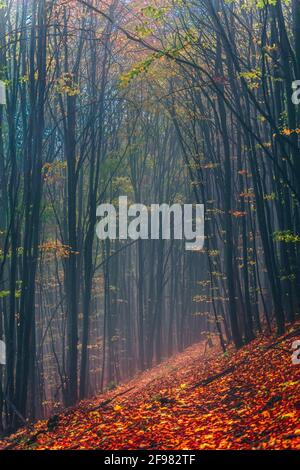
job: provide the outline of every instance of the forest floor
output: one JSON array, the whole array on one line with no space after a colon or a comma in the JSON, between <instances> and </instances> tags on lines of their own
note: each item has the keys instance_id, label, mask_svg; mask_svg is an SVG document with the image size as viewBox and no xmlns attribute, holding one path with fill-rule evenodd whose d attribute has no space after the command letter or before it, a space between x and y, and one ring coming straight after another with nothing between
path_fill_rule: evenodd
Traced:
<instances>
[{"instance_id":1,"label":"forest floor","mask_svg":"<svg viewBox=\"0 0 300 470\"><path fill-rule=\"evenodd\" d=\"M0 442L0 449L103 449L112 450L131 449L163 450L228 449L300 449L300 367L292 364L292 342L300 337L300 323L289 328L285 336L279 340L273 336L261 336L237 352L231 350L223 355L218 346L209 349L204 342L192 347L113 390L91 400L82 401L78 406L48 420L39 421L30 429L23 429Z\"/></svg>"}]
</instances>

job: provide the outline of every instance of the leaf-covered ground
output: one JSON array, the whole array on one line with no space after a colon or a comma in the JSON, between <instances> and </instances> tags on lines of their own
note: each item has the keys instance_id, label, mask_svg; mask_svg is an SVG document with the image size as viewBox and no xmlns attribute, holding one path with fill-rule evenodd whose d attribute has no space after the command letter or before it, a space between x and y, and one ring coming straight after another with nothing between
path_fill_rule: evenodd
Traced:
<instances>
[{"instance_id":1,"label":"leaf-covered ground","mask_svg":"<svg viewBox=\"0 0 300 470\"><path fill-rule=\"evenodd\" d=\"M217 347L207 350L204 343L195 346L112 391L89 401L84 401L77 407L49 420L37 422L32 430L24 429L0 442L0 449L105 449L109 450L126 449L192 450L197 449L300 449L300 366L293 365L291 359L291 345L296 338L289 337L277 343L278 338L262 336L236 353L230 352L224 355ZM293 327L299 329L299 324Z\"/></svg>"}]
</instances>

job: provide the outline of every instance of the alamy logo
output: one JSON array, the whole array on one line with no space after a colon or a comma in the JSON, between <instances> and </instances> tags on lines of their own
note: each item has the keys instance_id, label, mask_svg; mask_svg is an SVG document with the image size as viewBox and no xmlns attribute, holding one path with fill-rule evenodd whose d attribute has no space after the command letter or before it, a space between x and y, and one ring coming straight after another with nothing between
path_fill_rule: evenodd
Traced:
<instances>
[{"instance_id":1,"label":"alamy logo","mask_svg":"<svg viewBox=\"0 0 300 470\"><path fill-rule=\"evenodd\" d=\"M6 363L6 349L5 344L1 339L0 341L0 363L1 365L5 365Z\"/></svg>"},{"instance_id":2,"label":"alamy logo","mask_svg":"<svg viewBox=\"0 0 300 470\"><path fill-rule=\"evenodd\" d=\"M139 239L146 240L150 239L155 240L163 239L164 240L186 240L185 248L189 251L200 251L204 245L204 205L196 204L198 205L187 204L183 205L177 204L170 206L166 204L152 204L149 211L148 207L142 204L134 204L128 207L128 198L122 195L119 199L118 212L113 204L102 204L98 206L96 215L101 218L96 228L96 232L99 239L104 240L108 238L112 240L128 240L126 239L137 240Z\"/></svg>"},{"instance_id":3,"label":"alamy logo","mask_svg":"<svg viewBox=\"0 0 300 470\"><path fill-rule=\"evenodd\" d=\"M293 104L298 105L300 104L300 80L297 80L292 83L292 88L294 91L292 95L292 100Z\"/></svg>"},{"instance_id":4,"label":"alamy logo","mask_svg":"<svg viewBox=\"0 0 300 470\"><path fill-rule=\"evenodd\" d=\"M292 361L293 365L300 365L300 340L296 340L298 341L293 342L292 347L293 351L294 351L292 355Z\"/></svg>"}]
</instances>

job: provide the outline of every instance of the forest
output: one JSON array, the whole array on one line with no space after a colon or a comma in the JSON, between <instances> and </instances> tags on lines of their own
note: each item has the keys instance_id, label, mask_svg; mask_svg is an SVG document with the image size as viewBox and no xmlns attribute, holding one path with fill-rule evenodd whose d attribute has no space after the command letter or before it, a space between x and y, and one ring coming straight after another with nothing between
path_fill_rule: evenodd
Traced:
<instances>
[{"instance_id":1,"label":"forest","mask_svg":"<svg viewBox=\"0 0 300 470\"><path fill-rule=\"evenodd\" d=\"M52 449L300 449L300 353L300 267L300 0L0 0L0 343L0 448ZM100 205L118 206L122 197L140 213L154 205L204 207L204 244L197 250L186 250L186 240L179 237L97 237Z\"/></svg>"}]
</instances>

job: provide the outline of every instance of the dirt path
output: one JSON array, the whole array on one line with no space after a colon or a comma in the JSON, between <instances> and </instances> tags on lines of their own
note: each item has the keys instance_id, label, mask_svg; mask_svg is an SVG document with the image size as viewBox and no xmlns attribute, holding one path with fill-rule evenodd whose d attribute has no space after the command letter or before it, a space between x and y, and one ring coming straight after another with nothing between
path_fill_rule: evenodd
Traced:
<instances>
[{"instance_id":1,"label":"dirt path","mask_svg":"<svg viewBox=\"0 0 300 470\"><path fill-rule=\"evenodd\" d=\"M51 421L39 421L33 431L21 430L15 435L0 443L0 448L27 449L154 449L166 450L197 449L300 449L300 367L291 365L291 337L271 347L275 338L262 337L235 353L231 350L224 356L218 347L207 350L204 343L194 346L124 384L116 389L94 399L82 402L77 408L65 412Z\"/></svg>"}]
</instances>

